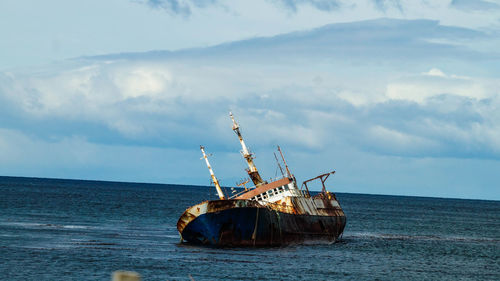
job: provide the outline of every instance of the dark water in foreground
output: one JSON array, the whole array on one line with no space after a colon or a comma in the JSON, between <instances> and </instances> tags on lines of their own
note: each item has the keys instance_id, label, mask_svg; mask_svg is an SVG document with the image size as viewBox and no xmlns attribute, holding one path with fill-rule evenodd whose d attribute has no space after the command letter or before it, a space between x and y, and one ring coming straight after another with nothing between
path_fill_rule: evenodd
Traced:
<instances>
[{"instance_id":1,"label":"dark water in foreground","mask_svg":"<svg viewBox=\"0 0 500 281\"><path fill-rule=\"evenodd\" d=\"M279 248L249 249L216 249L180 245L176 226L177 219L188 206L213 197L213 188L185 186L134 184L0 177L0 273L3 280L110 280L111 272L121 269L137 271L143 276L143 280L189 280L189 274L196 280L432 280L500 280L500 201L463 200L371 195L336 194L349 219L342 241L332 244L298 245Z\"/></svg>"}]
</instances>

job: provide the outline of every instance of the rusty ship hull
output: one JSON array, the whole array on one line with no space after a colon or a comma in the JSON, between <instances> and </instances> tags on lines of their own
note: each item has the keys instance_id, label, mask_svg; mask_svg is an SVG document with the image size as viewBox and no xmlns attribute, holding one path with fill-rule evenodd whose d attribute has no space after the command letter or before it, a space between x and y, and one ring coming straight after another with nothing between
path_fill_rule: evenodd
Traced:
<instances>
[{"instance_id":1,"label":"rusty ship hull","mask_svg":"<svg viewBox=\"0 0 500 281\"><path fill-rule=\"evenodd\" d=\"M343 232L346 222L346 217L335 199L323 198L320 193L318 197L307 198L293 197L286 202L263 205L255 201L238 199L230 200L220 200L206 201L187 209L180 218L177 225L182 240L194 244L199 244L219 247L224 246L234 246L238 247L251 246L279 246L310 241L318 241L335 242ZM316 214L310 214L310 205L321 205Z\"/></svg>"}]
</instances>

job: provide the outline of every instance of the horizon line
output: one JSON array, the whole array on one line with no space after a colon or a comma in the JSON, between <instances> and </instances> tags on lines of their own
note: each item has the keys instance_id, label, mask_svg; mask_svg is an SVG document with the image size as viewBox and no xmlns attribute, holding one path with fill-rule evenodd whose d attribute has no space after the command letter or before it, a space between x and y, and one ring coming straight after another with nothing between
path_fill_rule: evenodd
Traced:
<instances>
[{"instance_id":1,"label":"horizon line","mask_svg":"<svg viewBox=\"0 0 500 281\"><path fill-rule=\"evenodd\" d=\"M77 181L96 182L107 183L130 184L135 184L160 185L167 186L165 185L178 186L203 187L212 188L213 186L206 185L192 184L168 183L151 182L131 181L110 180L92 179L70 178L41 177L33 176L16 176L0 175L0 179L3 178L31 179L46 180L69 181ZM346 192L339 191L334 192L334 194L351 194L358 195L381 196L404 197L420 198L437 199L464 200L483 201L500 202L500 199L467 198L455 197L444 197L434 196L414 195L393 194L373 193ZM222 187L227 188L240 188L242 187L224 186ZM313 192L319 192L314 190L310 190Z\"/></svg>"}]
</instances>

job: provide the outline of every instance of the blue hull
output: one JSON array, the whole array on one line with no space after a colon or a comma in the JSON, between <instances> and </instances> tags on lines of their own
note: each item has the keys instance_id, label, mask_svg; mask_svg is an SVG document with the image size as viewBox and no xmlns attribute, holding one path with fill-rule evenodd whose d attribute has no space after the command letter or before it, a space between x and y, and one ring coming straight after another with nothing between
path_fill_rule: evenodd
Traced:
<instances>
[{"instance_id":1,"label":"blue hull","mask_svg":"<svg viewBox=\"0 0 500 281\"><path fill-rule=\"evenodd\" d=\"M285 213L263 207L243 207L241 208L234 208L208 213L201 214L185 226L181 233L182 239L190 243L217 246L277 246L296 243L300 243L310 240L319 240L332 242L336 241L343 231L346 223L346 216L334 216L302 215Z\"/></svg>"}]
</instances>

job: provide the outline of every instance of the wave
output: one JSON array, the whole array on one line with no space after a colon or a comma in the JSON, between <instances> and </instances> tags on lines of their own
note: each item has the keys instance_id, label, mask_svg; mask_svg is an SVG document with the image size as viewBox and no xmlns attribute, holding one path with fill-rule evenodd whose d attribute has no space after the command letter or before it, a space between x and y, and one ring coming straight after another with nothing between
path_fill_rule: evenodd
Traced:
<instances>
[{"instance_id":1,"label":"wave","mask_svg":"<svg viewBox=\"0 0 500 281\"><path fill-rule=\"evenodd\" d=\"M85 241L87 242L74 242L72 243L76 245L93 246L115 246L119 245L118 243L110 242L91 241L90 241Z\"/></svg>"},{"instance_id":2,"label":"wave","mask_svg":"<svg viewBox=\"0 0 500 281\"><path fill-rule=\"evenodd\" d=\"M20 222L1 222L0 225L6 226L10 226L26 228L51 229L89 229L93 227L81 225L62 225L58 224L42 223Z\"/></svg>"},{"instance_id":3,"label":"wave","mask_svg":"<svg viewBox=\"0 0 500 281\"><path fill-rule=\"evenodd\" d=\"M356 232L354 233L348 233L343 236L343 239L347 240L354 239L372 239L395 240L408 240L431 241L444 241L461 242L459 241L468 242L488 242L495 243L500 242L500 239L481 237L450 236L428 235L415 235L395 234L383 233L361 232Z\"/></svg>"}]
</instances>

